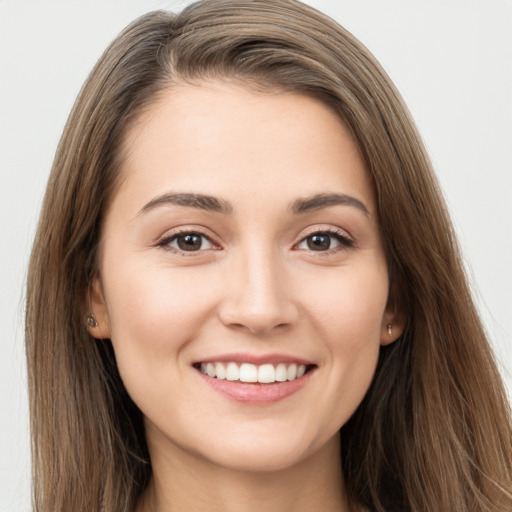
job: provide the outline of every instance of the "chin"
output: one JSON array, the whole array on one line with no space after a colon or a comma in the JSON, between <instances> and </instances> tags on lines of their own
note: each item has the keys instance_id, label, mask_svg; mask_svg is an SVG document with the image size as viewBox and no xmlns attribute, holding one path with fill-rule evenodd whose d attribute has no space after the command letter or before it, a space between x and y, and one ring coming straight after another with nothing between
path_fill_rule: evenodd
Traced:
<instances>
[{"instance_id":1,"label":"chin","mask_svg":"<svg viewBox=\"0 0 512 512\"><path fill-rule=\"evenodd\" d=\"M328 440L313 439L309 436L304 436L296 430L283 433L269 432L263 430L257 433L244 432L245 435L237 435L233 433L221 437L213 436L206 440L207 444L201 443L203 449L199 451L191 450L186 450L217 466L230 470L240 472L271 472L284 471L299 466L315 454L327 450L338 450L338 436L337 432ZM197 447L198 443L191 444Z\"/></svg>"},{"instance_id":2,"label":"chin","mask_svg":"<svg viewBox=\"0 0 512 512\"><path fill-rule=\"evenodd\" d=\"M301 463L303 459L307 458L305 453L290 449L284 446L279 447L279 450L263 448L256 442L253 447L246 446L233 448L233 450L227 450L220 454L216 453L212 455L211 461L220 466L233 471L244 472L274 472L287 470Z\"/></svg>"}]
</instances>

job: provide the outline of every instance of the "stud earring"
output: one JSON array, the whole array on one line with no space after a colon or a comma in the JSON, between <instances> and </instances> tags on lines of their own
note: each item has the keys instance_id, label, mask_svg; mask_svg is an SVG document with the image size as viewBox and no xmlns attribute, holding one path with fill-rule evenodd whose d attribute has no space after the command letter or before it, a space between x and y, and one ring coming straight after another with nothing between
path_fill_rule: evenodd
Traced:
<instances>
[{"instance_id":1,"label":"stud earring","mask_svg":"<svg viewBox=\"0 0 512 512\"><path fill-rule=\"evenodd\" d=\"M392 334L392 324L388 324L387 327L387 331L389 336L393 335Z\"/></svg>"},{"instance_id":2,"label":"stud earring","mask_svg":"<svg viewBox=\"0 0 512 512\"><path fill-rule=\"evenodd\" d=\"M93 314L92 313L87 317L86 322L89 327L94 327L98 326L98 324Z\"/></svg>"}]
</instances>

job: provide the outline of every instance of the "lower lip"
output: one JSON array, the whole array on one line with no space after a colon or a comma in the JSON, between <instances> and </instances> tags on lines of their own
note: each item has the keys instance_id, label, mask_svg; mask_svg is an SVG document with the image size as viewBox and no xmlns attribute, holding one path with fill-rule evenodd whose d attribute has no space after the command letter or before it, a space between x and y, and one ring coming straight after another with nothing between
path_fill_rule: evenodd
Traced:
<instances>
[{"instance_id":1,"label":"lower lip","mask_svg":"<svg viewBox=\"0 0 512 512\"><path fill-rule=\"evenodd\" d=\"M309 380L313 370L310 370L301 377L292 381L278 382L269 384L255 383L245 383L238 381L231 381L209 377L209 376L198 371L198 373L208 385L221 394L235 401L253 405L264 405L280 401L298 392L306 385Z\"/></svg>"}]
</instances>

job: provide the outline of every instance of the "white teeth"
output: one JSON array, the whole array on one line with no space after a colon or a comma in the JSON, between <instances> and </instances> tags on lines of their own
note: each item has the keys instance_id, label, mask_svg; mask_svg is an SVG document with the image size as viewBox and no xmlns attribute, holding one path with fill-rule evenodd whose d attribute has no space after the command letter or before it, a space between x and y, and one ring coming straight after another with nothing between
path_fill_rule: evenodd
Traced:
<instances>
[{"instance_id":1,"label":"white teeth","mask_svg":"<svg viewBox=\"0 0 512 512\"><path fill-rule=\"evenodd\" d=\"M215 367L214 364L211 363L207 363L207 367L206 370L207 374L211 377L215 377L216 375Z\"/></svg>"},{"instance_id":2,"label":"white teeth","mask_svg":"<svg viewBox=\"0 0 512 512\"><path fill-rule=\"evenodd\" d=\"M215 373L216 378L221 379L226 379L226 371L224 365L221 363L215 363Z\"/></svg>"},{"instance_id":3,"label":"white teeth","mask_svg":"<svg viewBox=\"0 0 512 512\"><path fill-rule=\"evenodd\" d=\"M240 371L239 367L236 363L232 362L231 362L227 364L226 371L226 380L231 381L235 381L239 380L240 376Z\"/></svg>"},{"instance_id":4,"label":"white teeth","mask_svg":"<svg viewBox=\"0 0 512 512\"><path fill-rule=\"evenodd\" d=\"M283 382L287 380L287 369L285 364L281 363L277 365L275 372L275 380L279 382Z\"/></svg>"},{"instance_id":5,"label":"white teeth","mask_svg":"<svg viewBox=\"0 0 512 512\"><path fill-rule=\"evenodd\" d=\"M290 380L294 380L297 376L297 366L296 364L292 364L288 367L287 372L287 379Z\"/></svg>"},{"instance_id":6,"label":"white teeth","mask_svg":"<svg viewBox=\"0 0 512 512\"><path fill-rule=\"evenodd\" d=\"M258 382L258 367L255 365L247 363L243 363L240 367L240 381L245 382L253 383L254 382Z\"/></svg>"},{"instance_id":7,"label":"white teeth","mask_svg":"<svg viewBox=\"0 0 512 512\"><path fill-rule=\"evenodd\" d=\"M272 364L266 364L259 366L258 373L258 382L263 383L270 383L275 382L276 378L276 371Z\"/></svg>"},{"instance_id":8,"label":"white teeth","mask_svg":"<svg viewBox=\"0 0 512 512\"><path fill-rule=\"evenodd\" d=\"M211 363L200 363L200 371L212 378L225 379L229 381L239 381L249 383L269 383L291 381L303 376L306 371L306 365L298 365L293 363L288 366L284 363L280 363L276 366L270 364L256 365L248 363L243 363L240 365L234 362L225 363L217 362Z\"/></svg>"}]
</instances>

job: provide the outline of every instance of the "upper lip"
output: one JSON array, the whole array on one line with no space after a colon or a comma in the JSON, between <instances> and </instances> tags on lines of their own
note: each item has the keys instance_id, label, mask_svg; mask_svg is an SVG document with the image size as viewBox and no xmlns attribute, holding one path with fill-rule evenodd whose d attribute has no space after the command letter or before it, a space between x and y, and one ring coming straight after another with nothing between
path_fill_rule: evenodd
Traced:
<instances>
[{"instance_id":1,"label":"upper lip","mask_svg":"<svg viewBox=\"0 0 512 512\"><path fill-rule=\"evenodd\" d=\"M195 361L193 364L221 362L233 362L241 364L244 363L248 363L256 365L271 364L277 365L281 363L303 365L311 365L316 364L311 361L291 355L275 353L269 354L258 354L260 355L236 352L238 353L220 354Z\"/></svg>"}]
</instances>

